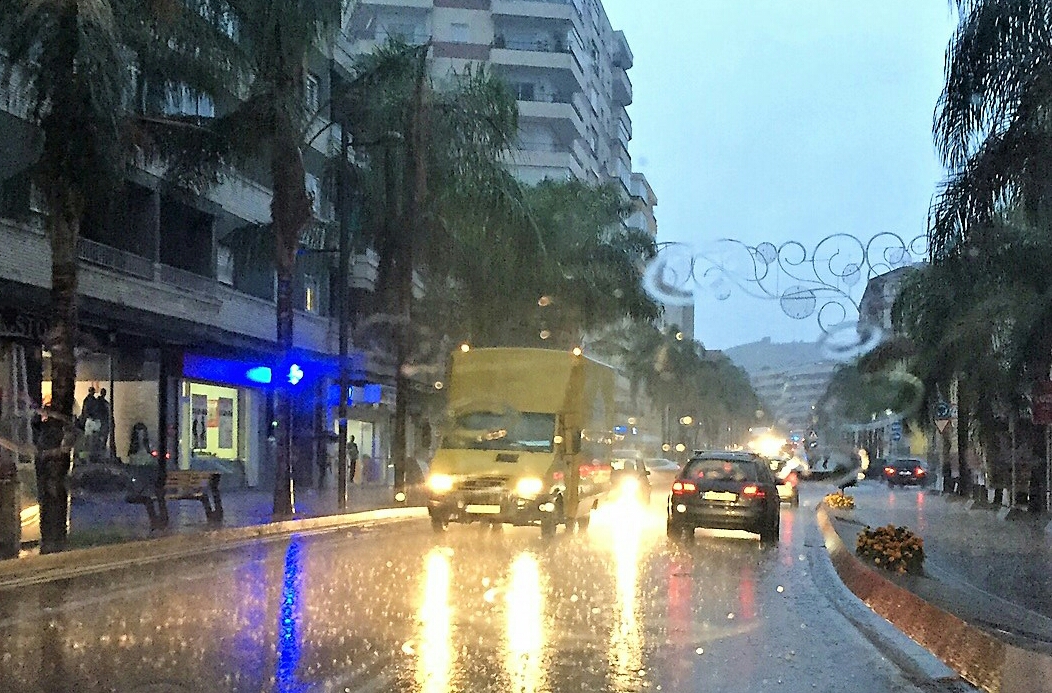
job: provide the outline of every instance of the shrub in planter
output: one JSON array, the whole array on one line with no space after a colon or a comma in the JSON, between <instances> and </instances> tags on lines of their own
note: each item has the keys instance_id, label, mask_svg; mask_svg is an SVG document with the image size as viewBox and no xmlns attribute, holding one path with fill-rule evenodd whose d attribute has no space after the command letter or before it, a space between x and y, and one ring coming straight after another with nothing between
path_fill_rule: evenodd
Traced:
<instances>
[{"instance_id":1,"label":"shrub in planter","mask_svg":"<svg viewBox=\"0 0 1052 693\"><path fill-rule=\"evenodd\" d=\"M839 509L846 509L850 510L855 508L855 501L853 496L843 495L836 493L832 493L825 496L824 501L829 507Z\"/></svg>"},{"instance_id":2,"label":"shrub in planter","mask_svg":"<svg viewBox=\"0 0 1052 693\"><path fill-rule=\"evenodd\" d=\"M907 528L889 525L873 529L867 527L859 534L856 544L856 555L868 562L893 572L918 574L922 572L924 555L922 539Z\"/></svg>"}]
</instances>

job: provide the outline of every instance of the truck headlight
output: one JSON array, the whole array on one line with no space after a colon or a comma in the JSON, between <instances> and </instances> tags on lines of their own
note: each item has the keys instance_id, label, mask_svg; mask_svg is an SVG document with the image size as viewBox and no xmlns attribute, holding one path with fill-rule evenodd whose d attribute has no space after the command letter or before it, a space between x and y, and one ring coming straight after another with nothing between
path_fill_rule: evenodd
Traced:
<instances>
[{"instance_id":1,"label":"truck headlight","mask_svg":"<svg viewBox=\"0 0 1052 693\"><path fill-rule=\"evenodd\" d=\"M427 484L430 490L437 494L442 494L447 493L453 489L454 483L454 477L444 474L433 474L428 477Z\"/></svg>"},{"instance_id":2,"label":"truck headlight","mask_svg":"<svg viewBox=\"0 0 1052 693\"><path fill-rule=\"evenodd\" d=\"M626 476L621 479L619 486L621 490L630 493L636 493L639 489L639 480L633 476Z\"/></svg>"},{"instance_id":3,"label":"truck headlight","mask_svg":"<svg viewBox=\"0 0 1052 693\"><path fill-rule=\"evenodd\" d=\"M521 497L534 498L542 492L544 485L542 479L534 477L526 477L521 479L517 482L515 490L517 495Z\"/></svg>"}]
</instances>

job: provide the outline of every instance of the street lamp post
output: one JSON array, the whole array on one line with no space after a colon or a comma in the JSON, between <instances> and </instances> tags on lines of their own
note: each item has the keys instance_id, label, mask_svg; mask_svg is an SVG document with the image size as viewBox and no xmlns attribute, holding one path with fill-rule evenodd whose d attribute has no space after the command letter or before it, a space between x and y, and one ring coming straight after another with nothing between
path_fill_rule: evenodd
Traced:
<instances>
[{"instance_id":1,"label":"street lamp post","mask_svg":"<svg viewBox=\"0 0 1052 693\"><path fill-rule=\"evenodd\" d=\"M338 444L337 505L339 510L346 510L348 481L347 474L347 433L349 376L348 369L348 341L349 315L348 276L350 269L350 238L349 197L347 169L347 159L349 151L349 136L345 122L341 127L340 164L338 170L337 204L339 209L338 307L339 396L338 413Z\"/></svg>"}]
</instances>

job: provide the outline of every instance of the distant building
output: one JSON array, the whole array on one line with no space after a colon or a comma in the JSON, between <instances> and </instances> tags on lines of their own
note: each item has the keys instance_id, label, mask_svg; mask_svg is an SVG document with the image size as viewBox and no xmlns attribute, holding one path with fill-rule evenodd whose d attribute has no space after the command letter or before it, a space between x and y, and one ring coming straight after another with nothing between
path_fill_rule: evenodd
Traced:
<instances>
[{"instance_id":1,"label":"distant building","mask_svg":"<svg viewBox=\"0 0 1052 693\"><path fill-rule=\"evenodd\" d=\"M816 405L823 397L838 363L823 356L818 344L799 342L778 344L767 338L761 341L724 350L728 357L747 372L754 389L774 422L787 430L806 429L812 425Z\"/></svg>"},{"instance_id":2,"label":"distant building","mask_svg":"<svg viewBox=\"0 0 1052 693\"><path fill-rule=\"evenodd\" d=\"M868 282L859 305L860 323L879 327L887 333L892 330L892 308L901 288L902 281L917 267L912 265L894 269L884 274L871 278Z\"/></svg>"}]
</instances>

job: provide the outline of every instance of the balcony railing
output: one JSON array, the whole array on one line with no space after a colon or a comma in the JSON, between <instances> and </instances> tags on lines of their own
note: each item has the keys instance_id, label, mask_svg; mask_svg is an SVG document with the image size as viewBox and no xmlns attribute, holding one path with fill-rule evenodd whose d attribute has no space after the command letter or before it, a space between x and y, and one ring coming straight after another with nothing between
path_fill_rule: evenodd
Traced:
<instances>
[{"instance_id":1,"label":"balcony railing","mask_svg":"<svg viewBox=\"0 0 1052 693\"><path fill-rule=\"evenodd\" d=\"M80 259L90 263L144 279L154 280L154 263L150 259L83 238L78 238L78 255Z\"/></svg>"},{"instance_id":2,"label":"balcony railing","mask_svg":"<svg viewBox=\"0 0 1052 693\"><path fill-rule=\"evenodd\" d=\"M499 35L494 40L493 47L497 49L505 49L510 50L555 53L559 53L566 54L571 52L569 47L563 42L543 38L533 39L510 39Z\"/></svg>"},{"instance_id":3,"label":"balcony railing","mask_svg":"<svg viewBox=\"0 0 1052 693\"><path fill-rule=\"evenodd\" d=\"M158 277L160 281L177 287L184 290L208 296L215 296L216 288L218 283L216 279L200 275L167 265L158 264Z\"/></svg>"}]
</instances>

